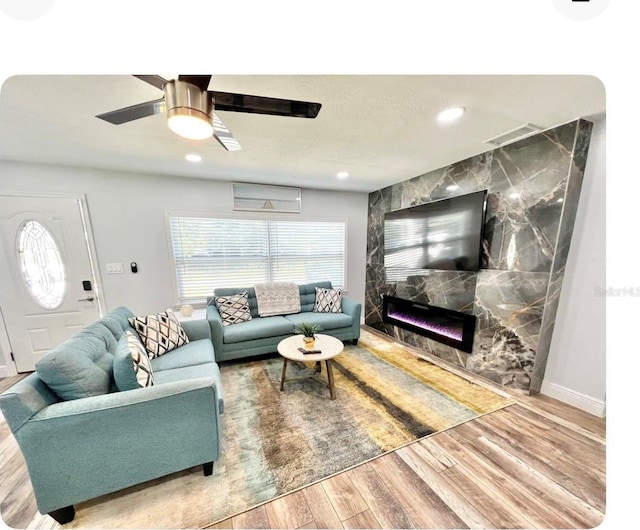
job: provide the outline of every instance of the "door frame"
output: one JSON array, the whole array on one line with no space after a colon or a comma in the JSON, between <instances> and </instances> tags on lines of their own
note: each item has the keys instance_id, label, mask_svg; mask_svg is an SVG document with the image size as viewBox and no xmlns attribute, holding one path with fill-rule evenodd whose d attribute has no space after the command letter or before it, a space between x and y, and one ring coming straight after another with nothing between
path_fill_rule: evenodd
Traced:
<instances>
[{"instance_id":1,"label":"door frame","mask_svg":"<svg viewBox=\"0 0 640 530\"><path fill-rule=\"evenodd\" d=\"M0 189L0 197L26 197L75 199L79 201L79 211L83 227L93 279L94 291L98 308L98 312L101 317L105 314L105 305L103 293L103 285L98 264L97 254L91 221L85 193L46 192ZM16 363L10 357L11 348L9 332L6 328L3 316L0 322L0 340L2 356L0 356L0 377L7 375L17 375ZM0 306L0 316L2 316L2 310ZM4 374L7 370L9 374Z\"/></svg>"}]
</instances>

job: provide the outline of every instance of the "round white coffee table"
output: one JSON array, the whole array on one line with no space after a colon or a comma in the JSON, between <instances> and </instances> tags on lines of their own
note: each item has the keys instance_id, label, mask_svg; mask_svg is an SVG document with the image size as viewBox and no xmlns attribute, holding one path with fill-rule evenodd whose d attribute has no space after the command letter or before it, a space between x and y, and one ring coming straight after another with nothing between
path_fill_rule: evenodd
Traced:
<instances>
[{"instance_id":1,"label":"round white coffee table","mask_svg":"<svg viewBox=\"0 0 640 530\"><path fill-rule=\"evenodd\" d=\"M284 359L281 381L280 390L283 391L285 382L297 381L311 378L329 388L331 400L335 400L336 398L334 382L332 370L332 359L337 355L343 351L344 347L342 341L331 336L320 334L315 334L316 339L313 350L321 350L321 353L302 353L297 349L305 346L301 335L295 335L282 340L278 345L278 352ZM304 377L286 378L286 373L288 361L303 362L311 361L316 363L316 368L312 374ZM326 367L327 377L326 381L316 375L321 371L321 363L324 362Z\"/></svg>"}]
</instances>

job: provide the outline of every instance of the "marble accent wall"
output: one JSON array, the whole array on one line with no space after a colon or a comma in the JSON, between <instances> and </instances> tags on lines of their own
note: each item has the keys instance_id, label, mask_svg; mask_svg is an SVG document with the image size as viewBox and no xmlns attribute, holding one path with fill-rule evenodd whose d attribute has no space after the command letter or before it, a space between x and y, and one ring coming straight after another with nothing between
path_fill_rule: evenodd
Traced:
<instances>
[{"instance_id":1,"label":"marble accent wall","mask_svg":"<svg viewBox=\"0 0 640 530\"><path fill-rule=\"evenodd\" d=\"M539 391L544 373L580 191L592 128L590 121L578 120L511 144L371 193L369 199L369 218L365 323L401 340L503 385L533 392ZM384 269L384 214L389 211L483 189L489 190L481 270L476 273L429 270ZM389 294L473 314L478 317L472 354L468 354L414 333L382 323L382 294Z\"/></svg>"}]
</instances>

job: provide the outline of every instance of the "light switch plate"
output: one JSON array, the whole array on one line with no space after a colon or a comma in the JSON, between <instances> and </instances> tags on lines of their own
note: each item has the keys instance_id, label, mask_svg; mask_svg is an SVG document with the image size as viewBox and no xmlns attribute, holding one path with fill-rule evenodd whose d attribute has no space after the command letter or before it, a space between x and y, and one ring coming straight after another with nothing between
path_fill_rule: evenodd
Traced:
<instances>
[{"instance_id":1,"label":"light switch plate","mask_svg":"<svg viewBox=\"0 0 640 530\"><path fill-rule=\"evenodd\" d=\"M123 268L123 264L121 263L107 263L106 266L106 272L109 274L123 274L124 269Z\"/></svg>"}]
</instances>

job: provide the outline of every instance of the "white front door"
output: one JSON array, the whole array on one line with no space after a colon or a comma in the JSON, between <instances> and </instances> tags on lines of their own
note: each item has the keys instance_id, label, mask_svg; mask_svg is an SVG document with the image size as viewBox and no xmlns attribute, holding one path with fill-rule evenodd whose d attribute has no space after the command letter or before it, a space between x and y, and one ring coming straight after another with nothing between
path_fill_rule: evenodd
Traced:
<instances>
[{"instance_id":1,"label":"white front door","mask_svg":"<svg viewBox=\"0 0 640 530\"><path fill-rule=\"evenodd\" d=\"M98 319L100 315L95 279L91 262L88 241L83 220L80 199L68 197L44 197L0 195L0 317L3 322L18 372L34 371L36 361L52 348L66 340L88 324Z\"/></svg>"}]
</instances>

